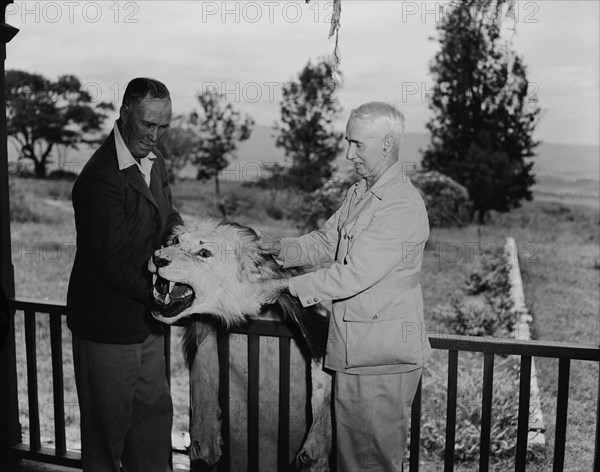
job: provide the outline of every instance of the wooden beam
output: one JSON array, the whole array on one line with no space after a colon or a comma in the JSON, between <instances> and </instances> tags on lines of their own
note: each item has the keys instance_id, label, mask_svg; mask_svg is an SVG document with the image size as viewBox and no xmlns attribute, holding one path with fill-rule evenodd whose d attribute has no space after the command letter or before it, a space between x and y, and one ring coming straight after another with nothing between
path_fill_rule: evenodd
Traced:
<instances>
[{"instance_id":1,"label":"wooden beam","mask_svg":"<svg viewBox=\"0 0 600 472\"><path fill-rule=\"evenodd\" d=\"M5 23L5 9L12 1L1 0L0 5L0 283L2 296L11 298L15 296L14 281L14 272L11 257L10 214L8 172L7 131L5 89L5 74L6 44L18 33L17 29ZM0 329L6 337L4 342L0 337L0 379L4 379L0 383L0 417L4 419L0 424L0 461L6 461L5 466L10 459L7 453L10 446L21 442L21 429L19 421L16 366L14 319L15 311L8 304L0 308Z\"/></svg>"}]
</instances>

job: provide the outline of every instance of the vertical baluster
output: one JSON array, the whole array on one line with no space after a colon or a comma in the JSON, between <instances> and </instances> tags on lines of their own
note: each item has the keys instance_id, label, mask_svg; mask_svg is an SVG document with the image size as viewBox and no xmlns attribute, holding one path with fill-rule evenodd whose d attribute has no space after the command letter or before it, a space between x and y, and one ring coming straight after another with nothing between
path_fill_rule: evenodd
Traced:
<instances>
[{"instance_id":1,"label":"vertical baluster","mask_svg":"<svg viewBox=\"0 0 600 472\"><path fill-rule=\"evenodd\" d=\"M248 465L247 467L249 471L259 471L259 336L256 334L248 334L248 421L247 427L248 441Z\"/></svg>"},{"instance_id":2,"label":"vertical baluster","mask_svg":"<svg viewBox=\"0 0 600 472\"><path fill-rule=\"evenodd\" d=\"M64 409L63 357L62 350L62 315L60 312L50 313L50 334L52 366L53 386L54 417L55 439L55 454L60 456L66 453L66 439Z\"/></svg>"},{"instance_id":3,"label":"vertical baluster","mask_svg":"<svg viewBox=\"0 0 600 472\"><path fill-rule=\"evenodd\" d=\"M557 403L554 451L553 472L562 472L564 465L566 435L568 407L569 382L570 368L570 359L559 359L559 366Z\"/></svg>"},{"instance_id":4,"label":"vertical baluster","mask_svg":"<svg viewBox=\"0 0 600 472\"><path fill-rule=\"evenodd\" d=\"M448 351L448 374L447 397L446 420L445 456L444 467L444 472L453 472L454 468L455 433L456 423L457 389L457 379L458 353L457 349Z\"/></svg>"},{"instance_id":5,"label":"vertical baluster","mask_svg":"<svg viewBox=\"0 0 600 472\"><path fill-rule=\"evenodd\" d=\"M595 441L594 458L594 462L593 471L600 470L600 374L598 377L597 401L596 414L596 422ZM600 370L600 362L598 365Z\"/></svg>"},{"instance_id":6,"label":"vertical baluster","mask_svg":"<svg viewBox=\"0 0 600 472\"><path fill-rule=\"evenodd\" d=\"M422 378L420 380L415 395L412 406L411 411L410 450L409 464L411 472L419 472L420 440L421 410Z\"/></svg>"},{"instance_id":7,"label":"vertical baluster","mask_svg":"<svg viewBox=\"0 0 600 472\"><path fill-rule=\"evenodd\" d=\"M222 456L218 463L218 470L228 472L231 470L230 451L230 406L229 383L229 334L220 329L217 334L218 338L219 376L219 402L221 410L221 418L222 422L221 429L221 433L223 444L221 448L222 452Z\"/></svg>"},{"instance_id":8,"label":"vertical baluster","mask_svg":"<svg viewBox=\"0 0 600 472\"><path fill-rule=\"evenodd\" d=\"M278 420L278 433L277 458L278 470L281 472L287 471L289 463L289 433L290 409L290 338L286 337L279 337L279 397Z\"/></svg>"},{"instance_id":9,"label":"vertical baluster","mask_svg":"<svg viewBox=\"0 0 600 472\"><path fill-rule=\"evenodd\" d=\"M164 351L165 367L165 375L169 388L171 387L171 327L168 325L164 325L163 328ZM173 468L173 452L172 447L169 456L168 461L169 467Z\"/></svg>"},{"instance_id":10,"label":"vertical baluster","mask_svg":"<svg viewBox=\"0 0 600 472\"><path fill-rule=\"evenodd\" d=\"M41 446L40 437L40 426L38 400L38 393L36 347L36 313L29 309L25 309L25 337L27 365L28 393L29 418L30 440L30 450L35 451L39 450Z\"/></svg>"},{"instance_id":11,"label":"vertical baluster","mask_svg":"<svg viewBox=\"0 0 600 472\"><path fill-rule=\"evenodd\" d=\"M481 427L480 448L480 455L479 472L487 472L489 467L490 436L491 430L491 418L493 391L494 353L484 353L483 389L482 402Z\"/></svg>"},{"instance_id":12,"label":"vertical baluster","mask_svg":"<svg viewBox=\"0 0 600 472\"><path fill-rule=\"evenodd\" d=\"M165 368L166 376L169 387L171 384L171 327L168 325L164 325L164 346Z\"/></svg>"},{"instance_id":13,"label":"vertical baluster","mask_svg":"<svg viewBox=\"0 0 600 472\"><path fill-rule=\"evenodd\" d=\"M527 453L527 444L529 425L530 386L531 382L531 378L532 356L521 356L519 396L518 419L517 441L515 463L515 472L523 471L526 469Z\"/></svg>"}]
</instances>

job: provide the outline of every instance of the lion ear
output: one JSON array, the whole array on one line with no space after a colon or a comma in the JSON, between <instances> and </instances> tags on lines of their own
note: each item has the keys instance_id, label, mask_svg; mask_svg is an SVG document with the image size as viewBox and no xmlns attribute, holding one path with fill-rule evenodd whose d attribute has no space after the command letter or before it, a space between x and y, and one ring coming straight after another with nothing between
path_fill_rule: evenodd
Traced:
<instances>
[{"instance_id":1,"label":"lion ear","mask_svg":"<svg viewBox=\"0 0 600 472\"><path fill-rule=\"evenodd\" d=\"M256 282L260 281L261 277L260 260L260 256L256 253L248 251L238 251L238 260L240 260L239 271L239 276L242 281L246 279L251 282Z\"/></svg>"}]
</instances>

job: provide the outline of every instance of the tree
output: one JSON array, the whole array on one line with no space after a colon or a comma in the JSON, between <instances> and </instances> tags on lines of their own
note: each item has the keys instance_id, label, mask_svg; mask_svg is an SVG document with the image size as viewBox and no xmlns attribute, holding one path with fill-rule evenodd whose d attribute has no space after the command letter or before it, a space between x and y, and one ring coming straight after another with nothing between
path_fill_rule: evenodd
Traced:
<instances>
[{"instance_id":1,"label":"tree","mask_svg":"<svg viewBox=\"0 0 600 472\"><path fill-rule=\"evenodd\" d=\"M479 222L483 223L489 210L505 212L520 205L521 199L532 200L530 188L536 181L532 173L533 163L525 160L534 156L534 148L539 144L531 137L538 122L539 108L535 97L530 96L525 64L522 58L513 51L510 44L502 41L500 33L502 9L506 1L465 0L451 4L438 28L441 48L430 67L435 83L430 106L435 115L427 125L431 135L431 142L424 154L423 167L427 170L436 170L454 179L468 189Z\"/></svg>"},{"instance_id":2,"label":"tree","mask_svg":"<svg viewBox=\"0 0 600 472\"><path fill-rule=\"evenodd\" d=\"M159 149L163 155L168 171L170 183L174 182L176 176L189 160L193 160L199 146L199 136L190 122L190 117L183 115L178 115L172 121L170 126L162 137L158 144Z\"/></svg>"},{"instance_id":3,"label":"tree","mask_svg":"<svg viewBox=\"0 0 600 472\"><path fill-rule=\"evenodd\" d=\"M33 161L36 175L42 178L46 176L46 167L53 149L63 147L63 151L68 148L77 149L80 143L96 144L100 139L98 134L104 121L107 117L105 111L114 110L113 104L99 103L93 106L90 94L83 89L80 81L74 75L61 75L55 83L41 75L17 70L8 70L6 75L7 133L17 148L19 159L28 159Z\"/></svg>"},{"instance_id":4,"label":"tree","mask_svg":"<svg viewBox=\"0 0 600 472\"><path fill-rule=\"evenodd\" d=\"M299 74L298 79L283 86L283 98L281 104L281 123L274 125L279 134L276 140L276 146L285 148L285 154L292 162L287 174L286 183L306 192L311 192L322 186L332 175L334 160L342 150L341 143L343 134L334 130L333 123L341 108L335 95L337 86L331 76L331 68L324 60L313 65L310 61Z\"/></svg>"},{"instance_id":5,"label":"tree","mask_svg":"<svg viewBox=\"0 0 600 472\"><path fill-rule=\"evenodd\" d=\"M236 153L238 142L246 140L250 137L254 123L253 119L234 110L231 103L226 102L224 95L211 91L206 91L197 96L201 107L200 113L192 112L191 119L196 128L199 139L196 152L190 155L189 161L198 167L197 180L207 180L214 177L216 195L219 195L219 173L228 166L231 159L237 158Z\"/></svg>"}]
</instances>

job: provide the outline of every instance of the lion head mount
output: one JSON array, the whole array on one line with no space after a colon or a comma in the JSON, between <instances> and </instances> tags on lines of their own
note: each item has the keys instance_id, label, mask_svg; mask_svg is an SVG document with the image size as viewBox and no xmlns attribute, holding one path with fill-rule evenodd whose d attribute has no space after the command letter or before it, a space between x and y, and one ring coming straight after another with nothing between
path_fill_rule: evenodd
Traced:
<instances>
[{"instance_id":1,"label":"lion head mount","mask_svg":"<svg viewBox=\"0 0 600 472\"><path fill-rule=\"evenodd\" d=\"M172 324L192 314L211 314L219 318L228 326L243 323L246 317L256 316L270 296L260 283L264 279L280 277L277 264L272 258L263 256L258 250L258 235L250 228L212 218L205 218L189 222L185 228L177 227L172 245L157 250L147 265L153 276L155 306L152 311L153 316L161 322Z\"/></svg>"}]
</instances>

